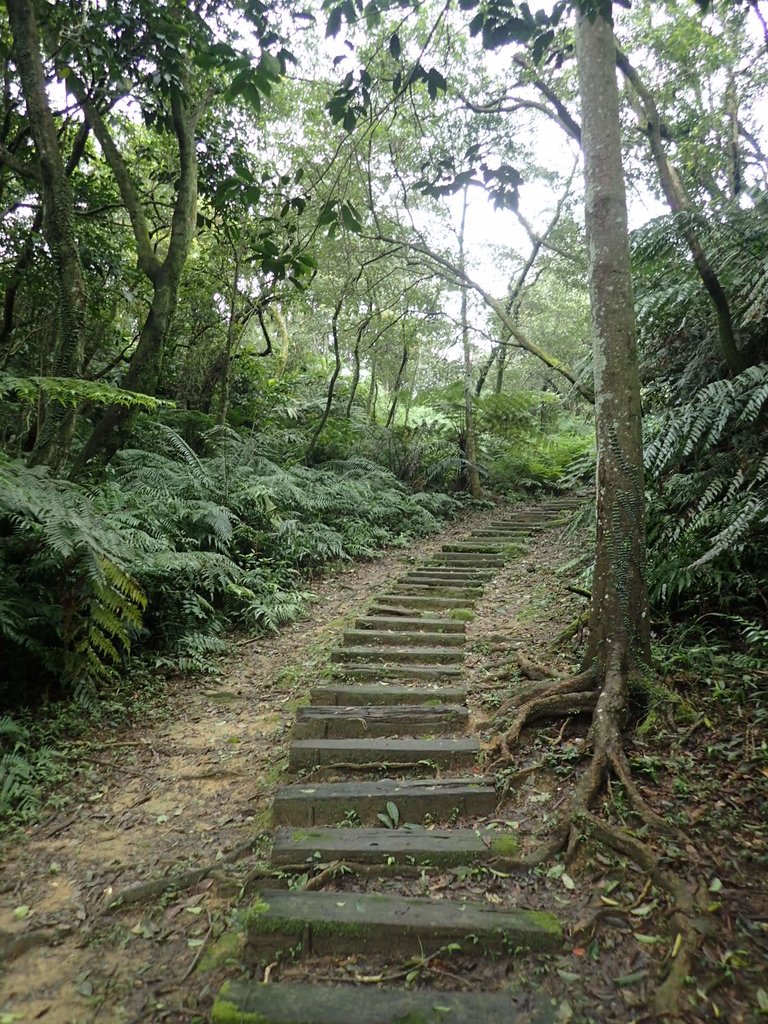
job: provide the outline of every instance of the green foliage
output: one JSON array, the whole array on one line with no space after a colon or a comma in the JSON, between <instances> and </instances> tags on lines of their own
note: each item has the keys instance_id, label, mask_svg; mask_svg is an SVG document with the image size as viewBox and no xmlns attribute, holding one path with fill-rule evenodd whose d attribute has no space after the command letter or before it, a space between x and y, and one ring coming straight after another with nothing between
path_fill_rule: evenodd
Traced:
<instances>
[{"instance_id":1,"label":"green foliage","mask_svg":"<svg viewBox=\"0 0 768 1024\"><path fill-rule=\"evenodd\" d=\"M301 613L306 599L299 571L354 557L370 557L385 546L434 531L456 505L443 495L413 494L382 468L359 458L312 468L280 465L258 454L258 446L228 429L218 429L200 440L205 452L199 456L177 432L161 425L156 434L156 450L130 449L121 453L104 483L89 490L18 462L0 461L0 627L6 670L2 700L20 702L37 699L43 687L62 684L70 690L88 692L125 664L138 640L144 651L154 651L157 665L195 671L211 667L213 657L227 648L223 636L226 629L273 630ZM38 684L21 689L21 680L33 678Z\"/></svg>"},{"instance_id":2,"label":"green foliage","mask_svg":"<svg viewBox=\"0 0 768 1024\"><path fill-rule=\"evenodd\" d=\"M674 608L691 601L701 610L717 606L718 610L758 603L765 583L765 567L768 557L768 459L766 452L765 412L768 407L768 365L750 368L735 378L716 381L699 390L690 401L649 420L645 463L652 487L649 493L649 583L653 599Z\"/></svg>"}]
</instances>

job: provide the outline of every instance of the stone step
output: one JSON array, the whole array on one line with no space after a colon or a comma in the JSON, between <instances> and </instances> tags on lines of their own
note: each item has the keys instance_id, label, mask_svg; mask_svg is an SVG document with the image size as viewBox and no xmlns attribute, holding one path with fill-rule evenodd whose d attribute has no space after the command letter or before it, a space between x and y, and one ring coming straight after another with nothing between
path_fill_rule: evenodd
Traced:
<instances>
[{"instance_id":1,"label":"stone step","mask_svg":"<svg viewBox=\"0 0 768 1024\"><path fill-rule=\"evenodd\" d=\"M470 535L471 538L476 538L482 540L496 540L501 543L510 544L524 540L529 537L530 533L527 529L515 528L516 529L505 530L495 529L473 531Z\"/></svg>"},{"instance_id":2,"label":"stone step","mask_svg":"<svg viewBox=\"0 0 768 1024\"><path fill-rule=\"evenodd\" d=\"M424 579L431 581L440 581L450 584L471 585L482 586L491 580L496 574L494 569L480 570L455 566L443 568L429 567L414 569L405 574L400 580L411 580L415 582Z\"/></svg>"},{"instance_id":3,"label":"stone step","mask_svg":"<svg viewBox=\"0 0 768 1024\"><path fill-rule=\"evenodd\" d=\"M388 594L392 595L407 594L418 594L448 597L467 597L474 600L482 595L482 587L446 584L443 580L436 583L398 582L390 586Z\"/></svg>"},{"instance_id":4,"label":"stone step","mask_svg":"<svg viewBox=\"0 0 768 1024\"><path fill-rule=\"evenodd\" d=\"M289 769L295 771L316 766L339 764L369 765L379 764L385 769L393 769L398 765L425 762L444 768L455 770L471 768L476 762L481 747L476 739L464 737L457 737L448 739L403 739L399 738L369 739L297 740L289 745Z\"/></svg>"},{"instance_id":5,"label":"stone step","mask_svg":"<svg viewBox=\"0 0 768 1024\"><path fill-rule=\"evenodd\" d=\"M371 986L328 986L313 984L266 983L251 981L231 981L224 985L212 1009L211 1024L409 1024L554 1024L557 1008L542 999L531 1008L531 1002L508 990L497 992L451 992L404 988L375 988Z\"/></svg>"},{"instance_id":6,"label":"stone step","mask_svg":"<svg viewBox=\"0 0 768 1024\"><path fill-rule=\"evenodd\" d=\"M465 623L448 618L408 616L364 616L356 620L355 629L390 630L416 631L420 630L454 634L463 634L467 631Z\"/></svg>"},{"instance_id":7,"label":"stone step","mask_svg":"<svg viewBox=\"0 0 768 1024\"><path fill-rule=\"evenodd\" d=\"M386 682L390 680L435 682L448 681L459 681L464 673L464 667L450 664L438 665L383 665L359 663L338 663L333 666L333 675L337 678L361 680L372 682Z\"/></svg>"},{"instance_id":8,"label":"stone step","mask_svg":"<svg viewBox=\"0 0 768 1024\"><path fill-rule=\"evenodd\" d=\"M460 705L466 703L466 689L459 687L437 686L428 687L389 685L385 684L371 685L359 684L355 685L326 685L314 687L310 690L310 703L316 705L335 706L413 704L456 704Z\"/></svg>"},{"instance_id":9,"label":"stone step","mask_svg":"<svg viewBox=\"0 0 768 1024\"><path fill-rule=\"evenodd\" d=\"M368 612L380 607L400 607L406 609L438 610L443 609L466 608L473 603L465 598L443 597L436 595L414 594L413 593L382 594L378 604L371 607Z\"/></svg>"},{"instance_id":10,"label":"stone step","mask_svg":"<svg viewBox=\"0 0 768 1024\"><path fill-rule=\"evenodd\" d=\"M276 794L273 806L274 824L300 826L341 823L349 811L357 815L361 824L378 824L377 814L386 811L386 802L393 802L398 808L400 822L422 822L428 814L433 821L462 816L473 818L495 813L497 795L492 779L472 778L385 780L332 783L299 783L282 787Z\"/></svg>"},{"instance_id":11,"label":"stone step","mask_svg":"<svg viewBox=\"0 0 768 1024\"><path fill-rule=\"evenodd\" d=\"M483 540L469 540L467 541L457 542L443 545L440 552L462 552L484 554L492 554L503 553L504 542L490 543Z\"/></svg>"},{"instance_id":12,"label":"stone step","mask_svg":"<svg viewBox=\"0 0 768 1024\"><path fill-rule=\"evenodd\" d=\"M524 532L528 532L541 529L545 523L557 520L553 519L542 520L540 519L520 519L513 521L499 521L488 523L488 529L499 530L497 529Z\"/></svg>"},{"instance_id":13,"label":"stone step","mask_svg":"<svg viewBox=\"0 0 768 1024\"><path fill-rule=\"evenodd\" d=\"M505 554L498 553L460 552L452 551L440 551L426 564L431 565L447 565L460 564L476 566L502 566L506 560Z\"/></svg>"},{"instance_id":14,"label":"stone step","mask_svg":"<svg viewBox=\"0 0 768 1024\"><path fill-rule=\"evenodd\" d=\"M329 657L332 662L379 662L383 664L450 664L463 662L464 656L464 648L438 647L417 647L411 648L352 646L334 649Z\"/></svg>"},{"instance_id":15,"label":"stone step","mask_svg":"<svg viewBox=\"0 0 768 1024\"><path fill-rule=\"evenodd\" d=\"M262 890L246 914L246 958L251 961L274 960L278 953L301 952L318 956L359 955L382 955L392 959L422 954L455 942L474 955L500 955L521 948L554 953L562 950L563 932L557 918L549 912L496 908L483 901L438 900L391 895L339 892L305 892L278 890Z\"/></svg>"},{"instance_id":16,"label":"stone step","mask_svg":"<svg viewBox=\"0 0 768 1024\"><path fill-rule=\"evenodd\" d=\"M310 706L298 707L291 735L295 739L333 739L348 738L438 735L464 731L468 723L468 711L466 707L455 705L416 705Z\"/></svg>"},{"instance_id":17,"label":"stone step","mask_svg":"<svg viewBox=\"0 0 768 1024\"><path fill-rule=\"evenodd\" d=\"M345 828L319 827L307 830L280 829L275 836L271 856L272 865L279 866L287 864L303 865L318 852L322 862L337 860L350 863L370 863L377 864L406 863L420 865L448 866L470 864L478 861L510 857L516 854L519 845L515 833L510 831L461 829L417 829Z\"/></svg>"},{"instance_id":18,"label":"stone step","mask_svg":"<svg viewBox=\"0 0 768 1024\"><path fill-rule=\"evenodd\" d=\"M438 632L394 630L384 630L364 629L362 630L348 630L343 633L343 643L348 646L355 646L379 643L384 646L421 647L462 647L466 641L463 633L455 633L449 634Z\"/></svg>"}]
</instances>

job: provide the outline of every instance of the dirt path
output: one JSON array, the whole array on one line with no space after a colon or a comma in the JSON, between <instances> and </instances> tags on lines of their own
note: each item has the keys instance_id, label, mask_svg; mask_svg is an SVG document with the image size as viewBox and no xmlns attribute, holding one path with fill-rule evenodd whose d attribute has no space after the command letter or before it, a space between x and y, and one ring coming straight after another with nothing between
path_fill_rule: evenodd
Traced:
<instances>
[{"instance_id":1,"label":"dirt path","mask_svg":"<svg viewBox=\"0 0 768 1024\"><path fill-rule=\"evenodd\" d=\"M84 749L83 770L62 795L66 802L7 850L0 876L0 952L13 950L0 987L0 1024L40 1021L50 1024L205 1024L222 981L241 973L237 931L254 889L267 872L269 807L285 775L288 728L310 685L327 678L328 656L340 633L385 586L446 543L498 516L500 509L465 518L438 536L370 563L352 565L316 582L310 618L269 637L235 646L219 677L178 681L171 686L167 716L118 734L101 734ZM701 953L683 1010L684 1021L757 1022L768 1007L764 972L768 947L765 859L765 719L737 706L703 701L701 684L682 675L661 680L685 688L679 721L667 705L669 689L649 703L654 727L636 733L627 748L645 798L688 834L685 846L665 845L665 857L705 891ZM395 967L395 974L439 991L544 993L558 1024L626 1024L642 1019L649 997L675 956L675 936L669 933L670 905L629 859L591 845L574 860L527 872L480 872L465 868L388 878L383 889L400 895L485 900L491 905L552 909L566 926L567 941L560 953L543 957L521 953L493 960L463 954ZM468 627L464 682L470 692L473 728L489 743L498 725L494 716L515 683L515 651L567 670L579 660L578 639L557 644L558 635L584 610L584 599L568 589L589 545L557 528L539 535L488 584ZM523 843L546 831L579 775L587 750L585 721L571 719L538 724L526 733L517 753L499 823L518 832ZM285 960L266 969L270 981L368 985L393 965L372 957ZM382 890L382 879L342 876L325 880L328 891L363 893ZM607 793L602 812L623 828L634 825L618 786ZM205 878L184 877L175 889L153 883L204 867ZM639 721L649 712L647 694L635 702Z\"/></svg>"},{"instance_id":2,"label":"dirt path","mask_svg":"<svg viewBox=\"0 0 768 1024\"><path fill-rule=\"evenodd\" d=\"M351 564L311 583L315 599L308 618L255 641L236 641L219 677L178 680L170 685L168 717L123 733L92 738L85 749L82 771L61 796L65 806L28 830L22 840L5 850L0 877L0 950L31 948L6 963L0 990L0 1022L44 1021L48 1024L203 1021L210 995L209 978L191 972L202 948L235 912L243 880L267 845L265 822L274 791L284 774L286 734L297 701L305 697L310 680L321 674L340 630L384 584L449 541L492 518L498 511L469 514L439 534L371 562ZM231 864L225 862L198 886L178 897L162 893L119 911L109 909L119 894L148 880L223 860L256 837L255 848Z\"/></svg>"}]
</instances>

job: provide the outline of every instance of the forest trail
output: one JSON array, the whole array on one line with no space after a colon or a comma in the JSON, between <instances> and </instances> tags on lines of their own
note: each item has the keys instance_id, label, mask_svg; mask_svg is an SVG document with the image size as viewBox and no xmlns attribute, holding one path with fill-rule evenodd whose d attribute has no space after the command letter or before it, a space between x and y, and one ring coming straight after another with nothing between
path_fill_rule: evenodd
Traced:
<instances>
[{"instance_id":1,"label":"forest trail","mask_svg":"<svg viewBox=\"0 0 768 1024\"><path fill-rule=\"evenodd\" d=\"M394 962L414 957L416 980L420 961L426 968L458 951L486 958L510 957L519 949L555 954L563 950L563 925L551 911L499 907L485 897L455 900L433 895L414 897L390 892L338 893L334 881L344 874L419 874L423 868L466 869L482 865L501 872L518 846L517 832L488 821L504 811L494 778L483 776L481 743L471 734L463 669L466 623L485 586L531 534L561 520L579 499L563 499L493 520L486 529L474 529L465 540L443 544L439 553L398 579L343 636L343 645L331 652L334 680L310 690L310 704L297 709L289 749L289 770L309 772L301 781L279 788L273 806L273 821L278 826L271 852L271 867L301 876L313 859L329 865L301 890L259 889L245 924L244 954L252 965L277 964L288 954L349 958L372 955ZM514 993L379 989L364 993L352 987L321 992L313 984L264 984L260 981L226 983L213 1012L213 1024L228 1024L235 1020L298 1024L333 1024L459 1021L509 1022L511 1007L520 1000ZM517 1021L554 1021L556 1007L544 998L515 1007ZM379 974L381 982L400 980L392 971Z\"/></svg>"},{"instance_id":2,"label":"forest trail","mask_svg":"<svg viewBox=\"0 0 768 1024\"><path fill-rule=\"evenodd\" d=\"M350 627L362 608L399 576L414 574L419 563L435 558L442 544L460 544L470 530L493 531L492 522L507 512L501 505L494 510L470 513L438 535L385 554L375 562L353 563L311 583L315 598L310 619L235 647L220 676L172 681L164 706L139 705L134 730L105 725L99 734L76 744L82 771L54 797L54 809L22 835L5 841L0 872L0 956L4 962L0 988L0 1020L14 1022L42 1020L49 1024L208 1021L213 998L229 970L203 969L212 946L251 901L252 880L266 864L271 844L270 807L277 785L285 779L290 720L307 695L308 680L321 680L341 630ZM485 615L466 624L470 650L463 668L469 679L487 657L472 650L475 635L508 628L518 603L527 611L521 632L530 637L533 616L549 587L548 569L566 559L550 534L533 540L526 559L514 561L485 588ZM515 597L496 584L511 572ZM563 623L572 616L573 597L564 596Z\"/></svg>"}]
</instances>

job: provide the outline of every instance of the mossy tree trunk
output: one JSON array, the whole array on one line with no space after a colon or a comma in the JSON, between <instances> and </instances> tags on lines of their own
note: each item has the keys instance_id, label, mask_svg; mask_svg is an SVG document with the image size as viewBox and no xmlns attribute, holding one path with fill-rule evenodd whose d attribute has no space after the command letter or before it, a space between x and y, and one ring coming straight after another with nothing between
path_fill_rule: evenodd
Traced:
<instances>
[{"instance_id":1,"label":"mossy tree trunk","mask_svg":"<svg viewBox=\"0 0 768 1024\"><path fill-rule=\"evenodd\" d=\"M165 338L176 306L181 278L196 230L198 187L198 168L196 148L196 127L206 103L205 98L194 107L178 87L172 87L170 96L171 118L178 149L179 175L171 221L169 242L164 258L158 257L152 242L149 223L137 188L124 157L115 143L111 129L94 100L89 97L83 85L73 78L71 84L76 97L100 144L115 179L131 223L136 244L139 267L152 285L152 300L125 377L121 384L126 389L151 395L156 395L162 370ZM95 425L79 456L76 471L93 459L102 458L107 461L123 446L133 418L133 410L115 405L107 408Z\"/></svg>"},{"instance_id":2,"label":"mossy tree trunk","mask_svg":"<svg viewBox=\"0 0 768 1024\"><path fill-rule=\"evenodd\" d=\"M635 662L650 662L648 597L645 575L645 524L641 406L625 193L620 140L619 104L612 25L601 13L591 18L579 11L576 32L586 189L586 220L592 324L597 452L597 533L588 660L603 676L609 667L623 675Z\"/></svg>"},{"instance_id":3,"label":"mossy tree trunk","mask_svg":"<svg viewBox=\"0 0 768 1024\"><path fill-rule=\"evenodd\" d=\"M48 100L37 24L32 0L8 0L6 5L13 39L13 50L38 159L39 177L38 184L43 204L42 230L51 255L58 283L58 318L56 340L50 366L51 373L56 376L77 377L81 374L84 352L84 334L86 294L77 241L73 193L60 149L57 129ZM75 428L76 410L58 403L46 402L43 420L29 461L34 464L45 464L59 470L67 458Z\"/></svg>"}]
</instances>

